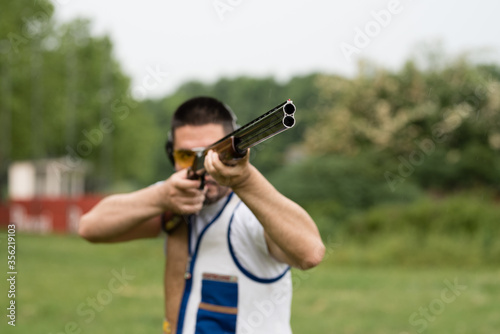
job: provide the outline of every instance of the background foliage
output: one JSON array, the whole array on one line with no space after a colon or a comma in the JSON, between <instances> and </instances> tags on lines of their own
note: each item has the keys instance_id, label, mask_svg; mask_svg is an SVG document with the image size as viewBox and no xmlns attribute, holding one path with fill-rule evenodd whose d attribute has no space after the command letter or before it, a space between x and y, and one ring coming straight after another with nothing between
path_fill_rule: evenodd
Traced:
<instances>
[{"instance_id":1,"label":"background foliage","mask_svg":"<svg viewBox=\"0 0 500 334\"><path fill-rule=\"evenodd\" d=\"M2 15L0 22L0 200L7 200L7 170L11 161L63 157L91 164L86 183L88 193L107 193L131 191L168 177L172 171L163 150L172 113L186 99L199 95L215 96L230 105L242 125L290 97L297 106L296 127L252 149L251 161L280 191L306 208L317 223L328 250L322 265L308 272L292 270L294 299L291 325L296 333L417 333L497 333L499 327L500 197L500 65L477 62L474 55L447 56L437 48L424 48L399 69L390 70L367 61L360 62L354 78L316 72L279 83L273 78L238 77L222 78L212 83L186 82L171 95L156 99L136 100L131 93L131 81L116 59L111 38L91 35L91 22L82 19L61 23L53 19L54 8L48 0L0 0ZM67 332L66 324L76 323L83 333L131 333L159 331L163 317L162 275L164 263L163 240L157 239L110 245L92 245L75 236L17 234L19 272L16 299L20 332ZM78 312L78 306L106 290L114 270L123 269L135 279L118 292L90 322ZM441 311L432 312L443 296L444 282L456 280L467 288ZM432 317L413 322L410 316L431 308ZM6 245L6 234L0 231L0 245ZM8 291L6 280L0 281L0 291ZM0 322L1 333L8 325Z\"/></svg>"},{"instance_id":2,"label":"background foliage","mask_svg":"<svg viewBox=\"0 0 500 334\"><path fill-rule=\"evenodd\" d=\"M47 1L2 1L3 18L0 25L0 186L4 199L7 192L7 168L11 161L67 156L92 163L86 186L88 192L107 193L134 190L168 177L172 170L163 151L171 117L177 106L190 97L201 95L213 96L226 102L236 113L240 124L244 124L288 98L293 99L297 107L297 123L294 128L252 149L251 161L283 193L305 207L317 222L325 238L343 235L358 240L399 231L401 240L416 231L419 236L460 231L478 240L476 245L496 254L496 238L487 238L498 233L498 200L500 177L500 65L476 62L473 55L447 56L437 48L424 48L398 70L389 70L367 61L359 62L357 75L349 78L320 72L295 77L287 82L279 82L272 78L237 77L220 79L214 83L186 82L171 95L156 99L137 100L132 97L130 80L113 54L113 43L108 36L93 36L90 31L91 22L81 19L59 24L53 18L53 6ZM484 194L488 200L476 201L478 194Z\"/></svg>"}]
</instances>

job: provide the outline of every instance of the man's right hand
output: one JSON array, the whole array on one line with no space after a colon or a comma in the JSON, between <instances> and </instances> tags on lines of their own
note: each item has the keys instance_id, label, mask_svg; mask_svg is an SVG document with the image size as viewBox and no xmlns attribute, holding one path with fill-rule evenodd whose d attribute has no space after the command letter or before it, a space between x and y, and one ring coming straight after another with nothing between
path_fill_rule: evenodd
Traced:
<instances>
[{"instance_id":1,"label":"man's right hand","mask_svg":"<svg viewBox=\"0 0 500 334\"><path fill-rule=\"evenodd\" d=\"M79 235L91 242L111 242L131 240L140 238L157 236L160 232L160 217L166 210L177 214L192 214L201 211L205 197L205 190L199 190L201 180L187 180L187 170L185 169L170 176L166 181L156 185L147 187L130 193L110 195L102 200L81 218L79 225Z\"/></svg>"},{"instance_id":2,"label":"man's right hand","mask_svg":"<svg viewBox=\"0 0 500 334\"><path fill-rule=\"evenodd\" d=\"M171 175L166 181L159 185L159 205L166 211L170 211L177 214L189 214L198 213L202 208L205 197L206 187L200 191L201 180L191 180L187 178L187 169L184 169Z\"/></svg>"}]
</instances>

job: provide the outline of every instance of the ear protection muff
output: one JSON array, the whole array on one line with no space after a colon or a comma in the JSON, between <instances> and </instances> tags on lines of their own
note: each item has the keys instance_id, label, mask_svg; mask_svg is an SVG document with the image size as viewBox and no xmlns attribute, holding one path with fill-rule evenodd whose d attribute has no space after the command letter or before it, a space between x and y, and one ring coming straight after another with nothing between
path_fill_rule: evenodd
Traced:
<instances>
[{"instance_id":1,"label":"ear protection muff","mask_svg":"<svg viewBox=\"0 0 500 334\"><path fill-rule=\"evenodd\" d=\"M173 166L175 166L175 163L173 155L173 135L171 131L169 131L165 145L165 150L168 158L172 165ZM231 117L232 127L232 131L236 131L239 127L237 124L237 118L233 111L232 110L228 105L223 103L223 105L225 108L229 113Z\"/></svg>"},{"instance_id":2,"label":"ear protection muff","mask_svg":"<svg viewBox=\"0 0 500 334\"><path fill-rule=\"evenodd\" d=\"M237 118L233 111L232 110L227 104L223 103L223 105L225 108L229 113L231 117L232 127L232 131L234 131L238 129L239 127L237 123Z\"/></svg>"},{"instance_id":3,"label":"ear protection muff","mask_svg":"<svg viewBox=\"0 0 500 334\"><path fill-rule=\"evenodd\" d=\"M173 154L173 140L171 131L169 131L167 138L167 140L165 146L166 153L168 158L172 165L172 166L176 166L175 165Z\"/></svg>"}]
</instances>

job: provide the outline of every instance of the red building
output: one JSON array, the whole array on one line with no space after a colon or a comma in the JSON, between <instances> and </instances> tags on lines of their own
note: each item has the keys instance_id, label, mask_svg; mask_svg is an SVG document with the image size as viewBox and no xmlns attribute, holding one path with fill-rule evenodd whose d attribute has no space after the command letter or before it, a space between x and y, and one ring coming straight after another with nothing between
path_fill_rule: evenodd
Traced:
<instances>
[{"instance_id":1,"label":"red building","mask_svg":"<svg viewBox=\"0 0 500 334\"><path fill-rule=\"evenodd\" d=\"M76 233L81 216L99 202L102 196L84 195L84 179L88 166L83 162L77 166L67 166L65 158L59 159L48 159L32 161L25 161L15 162L10 165L8 182L9 194L9 199L7 203L0 203L0 226L6 226L11 223L15 223L18 231L27 231L39 233Z\"/></svg>"}]
</instances>

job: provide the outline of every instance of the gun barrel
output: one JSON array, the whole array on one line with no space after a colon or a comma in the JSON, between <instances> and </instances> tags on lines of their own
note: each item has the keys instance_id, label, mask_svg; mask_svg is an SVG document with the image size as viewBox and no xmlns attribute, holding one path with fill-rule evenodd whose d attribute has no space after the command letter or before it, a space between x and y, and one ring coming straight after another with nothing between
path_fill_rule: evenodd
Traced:
<instances>
[{"instance_id":1,"label":"gun barrel","mask_svg":"<svg viewBox=\"0 0 500 334\"><path fill-rule=\"evenodd\" d=\"M294 115L296 108L292 101L289 99L252 121L248 123L224 137L208 147L204 151L198 152L190 172L190 178L195 178L199 177L205 172L203 167L206 152L211 149L219 153L219 158L223 161L228 161L241 158L245 156L248 149L294 126L295 122Z\"/></svg>"},{"instance_id":2,"label":"gun barrel","mask_svg":"<svg viewBox=\"0 0 500 334\"><path fill-rule=\"evenodd\" d=\"M248 149L294 126L295 122L294 114L297 108L290 99L274 108L258 118L243 126L231 134L235 139L235 148L239 153L243 153Z\"/></svg>"}]
</instances>

